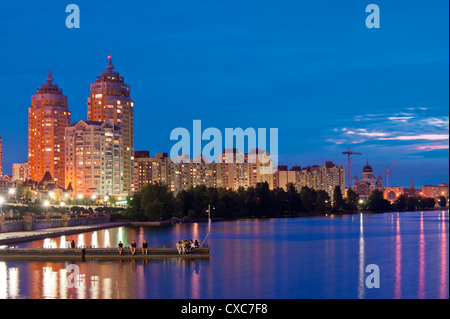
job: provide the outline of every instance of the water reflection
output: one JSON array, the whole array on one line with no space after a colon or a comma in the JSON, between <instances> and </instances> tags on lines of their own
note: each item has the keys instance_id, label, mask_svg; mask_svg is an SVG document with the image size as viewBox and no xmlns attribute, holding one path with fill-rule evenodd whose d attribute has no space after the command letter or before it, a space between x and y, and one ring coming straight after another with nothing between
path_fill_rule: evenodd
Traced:
<instances>
[{"instance_id":1,"label":"water reflection","mask_svg":"<svg viewBox=\"0 0 450 319\"><path fill-rule=\"evenodd\" d=\"M440 299L444 299L448 298L449 294L449 284L448 286L449 281L448 274L449 270L448 261L448 250L449 252L448 243L448 231L447 227L448 219L448 211L442 211L442 214L440 215L441 221L441 251L440 255L441 260L440 287ZM447 219L446 216L446 212L447 214Z\"/></svg>"},{"instance_id":2,"label":"water reflection","mask_svg":"<svg viewBox=\"0 0 450 319\"><path fill-rule=\"evenodd\" d=\"M399 300L402 296L401 288L402 282L402 248L400 228L400 215L401 214L397 213L396 225L395 248L395 286L394 297Z\"/></svg>"},{"instance_id":3,"label":"water reflection","mask_svg":"<svg viewBox=\"0 0 450 319\"><path fill-rule=\"evenodd\" d=\"M0 260L0 298L60 298L64 299L167 298L195 299L208 298L409 298L448 298L448 211L344 216L290 219L252 220L216 223L213 231L211 256L209 260L172 259L168 260L93 260L64 262ZM152 247L161 247L165 244L174 244L178 239L203 238L207 231L207 223L177 225L167 228L123 227L58 237L19 245L23 247L60 247L67 241L75 240L80 245L103 247L116 247L118 240L122 240L126 246L133 239L140 244L145 238ZM368 274L365 270L366 262L380 265L382 282L381 289L368 289L364 284ZM68 283L68 273L66 267L74 262L79 268L78 286L72 288Z\"/></svg>"},{"instance_id":4,"label":"water reflection","mask_svg":"<svg viewBox=\"0 0 450 319\"><path fill-rule=\"evenodd\" d=\"M359 299L363 299L365 295L365 264L364 237L363 215L363 214L360 214L360 226L359 247L359 290L358 288L359 293L358 295Z\"/></svg>"},{"instance_id":5,"label":"water reflection","mask_svg":"<svg viewBox=\"0 0 450 319\"><path fill-rule=\"evenodd\" d=\"M424 229L423 212L421 212L420 215L419 248L419 269L418 290L418 298L420 299L424 299L425 297L425 234Z\"/></svg>"}]
</instances>

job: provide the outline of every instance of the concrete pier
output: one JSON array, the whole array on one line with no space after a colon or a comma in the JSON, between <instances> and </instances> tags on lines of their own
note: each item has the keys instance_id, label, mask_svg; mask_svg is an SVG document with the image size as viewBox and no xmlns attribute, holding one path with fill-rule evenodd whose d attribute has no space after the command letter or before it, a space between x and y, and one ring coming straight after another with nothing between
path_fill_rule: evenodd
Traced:
<instances>
[{"instance_id":1,"label":"concrete pier","mask_svg":"<svg viewBox=\"0 0 450 319\"><path fill-rule=\"evenodd\" d=\"M194 248L190 254L179 254L176 248L148 248L148 254L143 254L142 249L138 247L134 255L131 254L131 250L128 248L124 248L122 254L119 253L117 248L106 248L62 249L45 249L15 248L10 249L0 249L0 260L14 259L31 260L29 259L38 260L63 259L67 260L74 259L149 259L180 258L209 258L210 248Z\"/></svg>"}]
</instances>

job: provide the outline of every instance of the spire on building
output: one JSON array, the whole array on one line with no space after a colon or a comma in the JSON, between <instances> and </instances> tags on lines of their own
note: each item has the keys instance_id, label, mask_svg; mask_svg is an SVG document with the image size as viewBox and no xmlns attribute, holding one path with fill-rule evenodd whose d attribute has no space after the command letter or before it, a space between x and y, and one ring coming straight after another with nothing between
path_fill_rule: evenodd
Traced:
<instances>
[{"instance_id":1,"label":"spire on building","mask_svg":"<svg viewBox=\"0 0 450 319\"><path fill-rule=\"evenodd\" d=\"M49 74L47 80L48 83L51 84L53 80L52 76L51 69L49 69Z\"/></svg>"},{"instance_id":2,"label":"spire on building","mask_svg":"<svg viewBox=\"0 0 450 319\"><path fill-rule=\"evenodd\" d=\"M415 190L413 182L413 180L411 180L411 186L410 184L409 194L410 196L414 196L415 194Z\"/></svg>"},{"instance_id":3,"label":"spire on building","mask_svg":"<svg viewBox=\"0 0 450 319\"><path fill-rule=\"evenodd\" d=\"M110 55L108 55L108 59L109 61L107 67L108 70L112 71L114 69L114 65L112 63L112 56Z\"/></svg>"}]
</instances>

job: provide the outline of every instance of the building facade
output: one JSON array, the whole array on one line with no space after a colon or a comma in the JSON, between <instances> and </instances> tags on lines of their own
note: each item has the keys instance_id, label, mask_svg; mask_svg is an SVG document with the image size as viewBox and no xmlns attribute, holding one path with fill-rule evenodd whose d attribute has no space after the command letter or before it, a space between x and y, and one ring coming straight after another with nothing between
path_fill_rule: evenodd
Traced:
<instances>
[{"instance_id":1,"label":"building facade","mask_svg":"<svg viewBox=\"0 0 450 319\"><path fill-rule=\"evenodd\" d=\"M330 161L326 161L324 166L313 165L298 170L298 176L297 189L299 190L305 186L311 188L315 190L323 190L327 192L332 199L334 191L336 186L339 186L341 190L342 196L345 196L344 192L345 190L345 166L337 166Z\"/></svg>"},{"instance_id":2,"label":"building facade","mask_svg":"<svg viewBox=\"0 0 450 319\"><path fill-rule=\"evenodd\" d=\"M121 130L123 137L123 192L130 194L133 188L134 173L133 175L134 166L134 103L130 96L130 85L126 84L123 77L119 73L114 71L114 66L112 63L111 56L108 56L109 62L106 71L101 72L97 77L96 82L90 85L90 96L87 103L87 121L103 122L111 119Z\"/></svg>"},{"instance_id":3,"label":"building facade","mask_svg":"<svg viewBox=\"0 0 450 319\"><path fill-rule=\"evenodd\" d=\"M12 166L12 180L14 181L18 181L23 182L28 180L29 179L28 172L29 168L28 166L28 162L24 162L26 163L13 163Z\"/></svg>"},{"instance_id":4,"label":"building facade","mask_svg":"<svg viewBox=\"0 0 450 319\"><path fill-rule=\"evenodd\" d=\"M41 181L46 172L50 172L58 186L65 187L65 144L64 140L65 132L65 128L70 125L71 117L71 112L68 106L68 101L67 96L63 95L62 89L57 85L52 83L53 79L50 70L47 82L41 85L31 99L31 106L28 112L28 154L29 178L35 181Z\"/></svg>"},{"instance_id":5,"label":"building facade","mask_svg":"<svg viewBox=\"0 0 450 319\"><path fill-rule=\"evenodd\" d=\"M1 136L0 139L0 179L3 175L3 144Z\"/></svg>"},{"instance_id":6,"label":"building facade","mask_svg":"<svg viewBox=\"0 0 450 319\"><path fill-rule=\"evenodd\" d=\"M360 199L366 201L374 190L379 190L384 192L383 181L380 173L377 179L376 179L372 168L367 161L363 169L360 181L356 176L353 179L353 184L352 189L358 194Z\"/></svg>"},{"instance_id":7,"label":"building facade","mask_svg":"<svg viewBox=\"0 0 450 319\"><path fill-rule=\"evenodd\" d=\"M128 193L124 192L123 151L123 138L121 129L111 120L106 120L105 122L83 121L82 120L67 127L65 132L66 144L66 182L65 189L72 188L74 196L82 195L84 197L98 196L103 198L105 196L126 197Z\"/></svg>"},{"instance_id":8,"label":"building facade","mask_svg":"<svg viewBox=\"0 0 450 319\"><path fill-rule=\"evenodd\" d=\"M441 196L443 196L446 198L450 197L449 196L449 184L441 184L437 185L427 185L423 186L420 195L427 198L433 198L437 199Z\"/></svg>"}]
</instances>

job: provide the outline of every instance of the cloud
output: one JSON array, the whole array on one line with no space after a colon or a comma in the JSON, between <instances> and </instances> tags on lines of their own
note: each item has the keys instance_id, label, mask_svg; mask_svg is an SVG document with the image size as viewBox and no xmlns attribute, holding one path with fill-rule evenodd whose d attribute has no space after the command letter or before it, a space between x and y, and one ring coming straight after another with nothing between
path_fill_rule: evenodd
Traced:
<instances>
[{"instance_id":1,"label":"cloud","mask_svg":"<svg viewBox=\"0 0 450 319\"><path fill-rule=\"evenodd\" d=\"M420 134L418 135L407 135L397 136L393 137L379 138L379 140L398 140L402 141L423 140L448 140L450 135L446 134Z\"/></svg>"},{"instance_id":2,"label":"cloud","mask_svg":"<svg viewBox=\"0 0 450 319\"><path fill-rule=\"evenodd\" d=\"M415 148L416 150L425 151L441 150L445 149L449 149L449 145L448 144L444 144L442 145L424 145L416 146Z\"/></svg>"},{"instance_id":3,"label":"cloud","mask_svg":"<svg viewBox=\"0 0 450 319\"><path fill-rule=\"evenodd\" d=\"M442 128L447 128L448 130L449 124L449 118L447 117L442 119L434 117L432 117L422 120L428 125L434 126Z\"/></svg>"},{"instance_id":4,"label":"cloud","mask_svg":"<svg viewBox=\"0 0 450 319\"><path fill-rule=\"evenodd\" d=\"M388 117L388 120L393 121L403 122L404 123L411 119L415 118L411 116L397 116L395 117Z\"/></svg>"},{"instance_id":5,"label":"cloud","mask_svg":"<svg viewBox=\"0 0 450 319\"><path fill-rule=\"evenodd\" d=\"M383 132L378 132L374 131L372 132L368 132L367 129L357 129L354 131L347 130L347 134L354 134L367 137L383 137L388 136L388 134Z\"/></svg>"}]
</instances>

